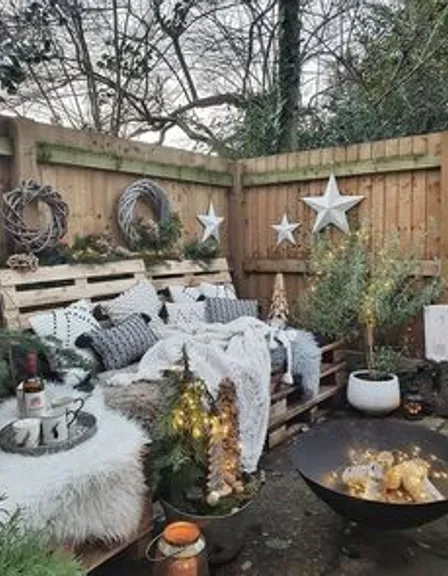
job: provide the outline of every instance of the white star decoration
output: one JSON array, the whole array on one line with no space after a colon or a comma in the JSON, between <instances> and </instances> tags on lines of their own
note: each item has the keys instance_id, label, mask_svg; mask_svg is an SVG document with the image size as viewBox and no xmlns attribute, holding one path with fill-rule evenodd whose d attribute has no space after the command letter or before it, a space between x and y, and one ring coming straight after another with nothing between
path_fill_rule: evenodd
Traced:
<instances>
[{"instance_id":1,"label":"white star decoration","mask_svg":"<svg viewBox=\"0 0 448 576\"><path fill-rule=\"evenodd\" d=\"M205 242L208 238L213 237L219 242L219 227L223 221L225 217L219 217L215 215L213 204L210 202L208 214L204 215L198 215L197 217L198 219L204 227L204 231L202 239L202 242Z\"/></svg>"},{"instance_id":2,"label":"white star decoration","mask_svg":"<svg viewBox=\"0 0 448 576\"><path fill-rule=\"evenodd\" d=\"M313 232L319 232L331 223L345 233L349 233L349 227L346 215L346 212L362 200L365 196L342 196L339 191L334 174L331 174L324 195L320 197L309 197L303 198L304 202L318 212Z\"/></svg>"},{"instance_id":3,"label":"white star decoration","mask_svg":"<svg viewBox=\"0 0 448 576\"><path fill-rule=\"evenodd\" d=\"M277 233L277 246L281 244L284 240L285 241L289 242L295 246L296 242L293 236L293 231L301 224L297 223L289 223L288 221L287 214L285 213L280 223L281 224L270 225Z\"/></svg>"}]
</instances>

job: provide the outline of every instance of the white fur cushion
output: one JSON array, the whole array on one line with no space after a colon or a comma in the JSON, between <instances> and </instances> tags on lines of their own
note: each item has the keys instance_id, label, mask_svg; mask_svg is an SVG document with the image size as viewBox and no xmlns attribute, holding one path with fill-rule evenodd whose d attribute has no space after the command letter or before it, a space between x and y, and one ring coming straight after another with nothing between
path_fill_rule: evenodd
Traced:
<instances>
[{"instance_id":1,"label":"white fur cushion","mask_svg":"<svg viewBox=\"0 0 448 576\"><path fill-rule=\"evenodd\" d=\"M191 302L180 304L172 303L167 303L165 304L167 312L167 323L172 325L181 326L186 326L188 327L199 323L203 323L206 321L205 308L205 302Z\"/></svg>"},{"instance_id":2,"label":"white fur cushion","mask_svg":"<svg viewBox=\"0 0 448 576\"><path fill-rule=\"evenodd\" d=\"M155 289L149 280L142 280L113 300L104 303L104 307L107 313L114 324L118 324L133 314L138 313L143 313L149 315L153 321L157 322L158 314L161 307L161 302Z\"/></svg>"},{"instance_id":3,"label":"white fur cushion","mask_svg":"<svg viewBox=\"0 0 448 576\"><path fill-rule=\"evenodd\" d=\"M0 490L6 497L1 507L12 514L20 506L23 524L38 529L50 530L56 542L80 545L87 540L98 540L107 544L128 539L133 536L139 525L147 491L142 461L142 451L148 440L141 428L118 413L105 407L101 390L97 387L91 396L86 397L85 410L96 416L98 424L97 432L92 438L68 451L31 458L0 451ZM16 399L0 403L0 427L17 418ZM49 401L54 397L74 394L70 388L48 384L46 391Z\"/></svg>"}]
</instances>

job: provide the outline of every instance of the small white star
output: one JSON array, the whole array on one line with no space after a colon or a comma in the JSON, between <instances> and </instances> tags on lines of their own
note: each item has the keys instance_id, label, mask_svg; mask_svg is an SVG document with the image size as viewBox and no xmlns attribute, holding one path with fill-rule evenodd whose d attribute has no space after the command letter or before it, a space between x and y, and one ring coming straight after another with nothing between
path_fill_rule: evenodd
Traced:
<instances>
[{"instance_id":1,"label":"small white star","mask_svg":"<svg viewBox=\"0 0 448 576\"><path fill-rule=\"evenodd\" d=\"M295 245L296 241L293 236L293 231L301 224L297 223L289 223L288 221L287 214L285 213L280 223L281 224L270 225L277 233L277 246L279 245L284 241L290 242L291 244Z\"/></svg>"},{"instance_id":2,"label":"small white star","mask_svg":"<svg viewBox=\"0 0 448 576\"><path fill-rule=\"evenodd\" d=\"M202 242L205 242L208 238L213 237L219 242L219 227L223 221L225 217L219 217L215 215L213 204L210 202L208 214L204 215L198 215L197 217L198 219L204 227L204 231L202 239Z\"/></svg>"},{"instance_id":3,"label":"small white star","mask_svg":"<svg viewBox=\"0 0 448 576\"><path fill-rule=\"evenodd\" d=\"M349 233L349 227L346 215L346 212L362 200L365 196L342 196L339 191L334 174L331 174L324 195L319 197L308 197L301 199L310 207L318 212L313 232L318 232L331 224L335 226L345 233Z\"/></svg>"}]
</instances>

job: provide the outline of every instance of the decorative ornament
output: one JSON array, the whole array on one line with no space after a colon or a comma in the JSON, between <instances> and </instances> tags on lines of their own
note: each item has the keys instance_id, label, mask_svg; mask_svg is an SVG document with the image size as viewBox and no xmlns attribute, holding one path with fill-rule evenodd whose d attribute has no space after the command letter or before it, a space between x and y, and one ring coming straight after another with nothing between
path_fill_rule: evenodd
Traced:
<instances>
[{"instance_id":1,"label":"decorative ornament","mask_svg":"<svg viewBox=\"0 0 448 576\"><path fill-rule=\"evenodd\" d=\"M317 218L312 232L319 232L327 226L331 224L338 228L345 233L349 233L349 227L346 215L346 212L360 202L365 196L342 196L339 191L334 174L331 174L324 195L320 197L307 197L302 199L308 206L317 211Z\"/></svg>"},{"instance_id":2,"label":"decorative ornament","mask_svg":"<svg viewBox=\"0 0 448 576\"><path fill-rule=\"evenodd\" d=\"M66 233L69 210L68 205L62 198L59 192L55 190L50 186L43 186L32 180L26 180L18 187L4 194L1 212L2 221L7 234L11 236L18 247L22 248L28 252L38 253L46 249L56 246ZM47 205L51 215L44 228L38 229L29 227L25 220L24 213L27 206L38 201Z\"/></svg>"},{"instance_id":3,"label":"decorative ornament","mask_svg":"<svg viewBox=\"0 0 448 576\"><path fill-rule=\"evenodd\" d=\"M273 291L270 308L268 316L268 323L273 326L277 326L282 328L286 326L289 314L289 308L285 286L284 277L282 273L277 273L275 278Z\"/></svg>"},{"instance_id":4,"label":"decorative ornament","mask_svg":"<svg viewBox=\"0 0 448 576\"><path fill-rule=\"evenodd\" d=\"M241 493L245 490L241 480L241 466L240 462L241 454L239 443L239 416L237 404L235 385L230 379L223 379L219 386L218 394L215 406L217 414L212 418L209 439L208 457L209 467L207 482L207 502L211 505L217 504L219 499L233 493Z\"/></svg>"},{"instance_id":5,"label":"decorative ornament","mask_svg":"<svg viewBox=\"0 0 448 576\"><path fill-rule=\"evenodd\" d=\"M301 225L297 222L293 223L289 223L286 212L284 214L280 224L270 225L277 233L277 246L281 244L284 241L290 242L291 244L296 245L296 242L293 236L293 231Z\"/></svg>"},{"instance_id":6,"label":"decorative ornament","mask_svg":"<svg viewBox=\"0 0 448 576\"><path fill-rule=\"evenodd\" d=\"M148 234L158 238L159 232L159 227L161 222L170 218L171 212L169 201L164 190L152 181L148 179L142 179L133 183L125 189L120 197L117 208L117 222L124 239L130 248L135 248L141 240L142 233ZM148 218L137 221L135 214L136 205L138 201L142 201L149 205L155 214L156 222Z\"/></svg>"},{"instance_id":7,"label":"decorative ornament","mask_svg":"<svg viewBox=\"0 0 448 576\"><path fill-rule=\"evenodd\" d=\"M197 218L201 223L204 227L203 236L201 241L204 242L208 239L212 237L216 239L219 243L219 227L222 223L225 217L220 217L216 216L212 202L210 202L208 213L205 215L198 215Z\"/></svg>"},{"instance_id":8,"label":"decorative ornament","mask_svg":"<svg viewBox=\"0 0 448 576\"><path fill-rule=\"evenodd\" d=\"M6 263L8 267L15 270L26 271L34 271L38 269L39 265L39 260L34 254L30 253L20 253L18 254L14 254L9 257Z\"/></svg>"}]
</instances>

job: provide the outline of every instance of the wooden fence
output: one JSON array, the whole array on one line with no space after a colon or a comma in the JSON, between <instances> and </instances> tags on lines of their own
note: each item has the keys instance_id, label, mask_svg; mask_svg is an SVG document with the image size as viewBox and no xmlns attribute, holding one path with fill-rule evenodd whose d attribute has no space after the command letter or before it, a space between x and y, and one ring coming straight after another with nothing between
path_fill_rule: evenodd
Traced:
<instances>
[{"instance_id":1,"label":"wooden fence","mask_svg":"<svg viewBox=\"0 0 448 576\"><path fill-rule=\"evenodd\" d=\"M285 273L287 289L291 299L302 289L315 213L301 199L306 196L323 194L330 173L335 172L341 193L363 195L365 199L348 213L350 225L367 220L375 239L383 239L396 230L404 247L422 242L421 274L425 276L448 275L448 133L440 133L231 162L225 159L113 138L87 132L79 132L22 120L0 118L0 190L7 190L25 178L34 178L61 190L70 207L69 242L77 234L98 233L109 229L116 232L115 209L117 198L126 185L141 177L150 177L164 187L174 208L179 212L186 237L200 236L203 229L195 216L206 212L211 200L217 213L226 219L220 229L223 254L229 258L240 294L256 298L265 306L269 300L275 273L281 271ZM285 211L290 219L301 223L295 234L297 246L286 245L276 246L276 235L271 226L279 221Z\"/></svg>"},{"instance_id":2,"label":"wooden fence","mask_svg":"<svg viewBox=\"0 0 448 576\"><path fill-rule=\"evenodd\" d=\"M223 251L227 256L228 193L233 183L231 171L227 160L169 148L131 142L87 132L81 132L40 124L25 120L15 120L3 118L0 122L0 186L3 191L12 187L27 177L55 187L61 191L70 208L69 226L67 239L70 243L75 236L103 232L109 230L116 233L115 211L118 198L125 187L137 179L144 177L151 178L166 190L173 208L181 217L185 237L201 236L202 228L196 216L207 212L211 200L217 214L226 218L220 228Z\"/></svg>"}]
</instances>

